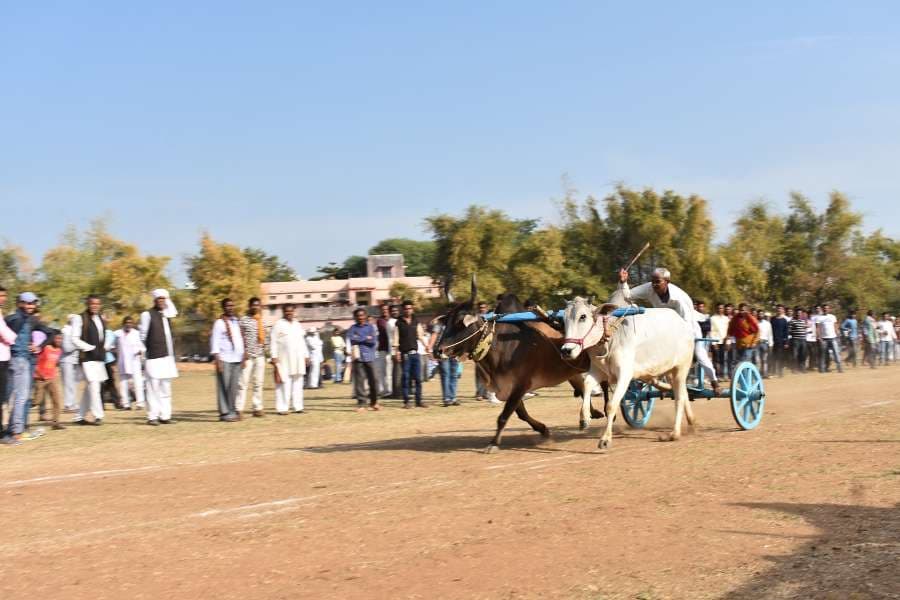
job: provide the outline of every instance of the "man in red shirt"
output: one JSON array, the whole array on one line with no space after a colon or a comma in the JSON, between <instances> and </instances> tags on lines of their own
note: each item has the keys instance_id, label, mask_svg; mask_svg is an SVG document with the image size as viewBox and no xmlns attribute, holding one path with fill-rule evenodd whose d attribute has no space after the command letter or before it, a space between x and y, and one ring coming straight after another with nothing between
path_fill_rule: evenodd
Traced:
<instances>
[{"instance_id":1,"label":"man in red shirt","mask_svg":"<svg viewBox=\"0 0 900 600\"><path fill-rule=\"evenodd\" d=\"M745 303L741 303L738 307L738 312L732 319L729 324L728 331L728 336L736 338L736 344L738 351L738 361L752 361L753 348L757 345L759 338L759 327L757 321Z\"/></svg>"},{"instance_id":2,"label":"man in red shirt","mask_svg":"<svg viewBox=\"0 0 900 600\"><path fill-rule=\"evenodd\" d=\"M35 384L35 400L40 403L43 415L45 398L49 394L52 404L52 429L57 430L66 429L59 423L60 411L60 400L61 394L59 382L58 365L62 350L62 335L58 333L53 335L51 343L44 347L39 356L36 365L34 378Z\"/></svg>"}]
</instances>

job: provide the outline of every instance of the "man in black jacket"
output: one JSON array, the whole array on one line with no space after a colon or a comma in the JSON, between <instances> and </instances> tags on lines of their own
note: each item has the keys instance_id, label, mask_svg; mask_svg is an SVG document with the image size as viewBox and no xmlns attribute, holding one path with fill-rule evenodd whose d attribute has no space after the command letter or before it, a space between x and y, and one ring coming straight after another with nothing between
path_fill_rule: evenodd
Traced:
<instances>
[{"instance_id":1,"label":"man in black jacket","mask_svg":"<svg viewBox=\"0 0 900 600\"><path fill-rule=\"evenodd\" d=\"M107 325L101 315L102 303L98 296L92 295L85 300L86 310L82 313L73 317L71 323L73 345L80 351L79 360L83 376L86 383L80 404L79 411L74 421L80 425L101 425L104 414L101 392L102 385L108 378L105 360L106 354L105 345ZM95 419L88 422L85 418L89 409Z\"/></svg>"}]
</instances>

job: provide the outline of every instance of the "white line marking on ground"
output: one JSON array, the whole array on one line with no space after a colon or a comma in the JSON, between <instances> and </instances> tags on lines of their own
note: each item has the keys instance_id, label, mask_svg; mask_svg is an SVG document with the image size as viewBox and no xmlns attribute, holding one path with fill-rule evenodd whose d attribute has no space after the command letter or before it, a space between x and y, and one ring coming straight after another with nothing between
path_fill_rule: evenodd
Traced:
<instances>
[{"instance_id":1,"label":"white line marking on ground","mask_svg":"<svg viewBox=\"0 0 900 600\"><path fill-rule=\"evenodd\" d=\"M162 469L168 467L158 466L146 466L142 467L129 468L76 473L41 477L29 479L17 480L2 483L3 487L11 487L21 485L48 483L86 478L123 475L136 472Z\"/></svg>"},{"instance_id":2,"label":"white line marking on ground","mask_svg":"<svg viewBox=\"0 0 900 600\"><path fill-rule=\"evenodd\" d=\"M892 400L885 400L887 401L882 401L865 404L864 404L860 407L865 408L880 406L887 405L894 403L894 401Z\"/></svg>"}]
</instances>

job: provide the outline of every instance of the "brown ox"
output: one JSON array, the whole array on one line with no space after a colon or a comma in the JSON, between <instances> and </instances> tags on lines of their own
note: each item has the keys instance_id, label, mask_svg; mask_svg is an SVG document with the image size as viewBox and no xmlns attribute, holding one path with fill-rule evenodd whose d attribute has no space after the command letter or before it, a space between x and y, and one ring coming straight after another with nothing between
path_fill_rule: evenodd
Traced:
<instances>
[{"instance_id":1,"label":"brown ox","mask_svg":"<svg viewBox=\"0 0 900 600\"><path fill-rule=\"evenodd\" d=\"M489 323L474 311L477 288L473 275L471 299L455 306L441 318L444 322L444 328L436 346L438 353L448 357L474 356L476 367L484 374L487 384L505 404L498 418L495 436L485 451L489 453L498 451L503 429L513 411L546 439L550 434L548 428L528 414L522 398L529 391L557 385L567 380L573 387L576 398L584 395L585 375L590 366L583 356L578 361L569 361L562 358L560 352L564 336L548 324L538 321ZM503 314L521 312L525 310L514 295L506 295L497 305L494 313ZM602 418L603 414L591 407L591 417ZM587 427L587 423L581 421L582 430ZM484 355L479 357L479 344Z\"/></svg>"}]
</instances>

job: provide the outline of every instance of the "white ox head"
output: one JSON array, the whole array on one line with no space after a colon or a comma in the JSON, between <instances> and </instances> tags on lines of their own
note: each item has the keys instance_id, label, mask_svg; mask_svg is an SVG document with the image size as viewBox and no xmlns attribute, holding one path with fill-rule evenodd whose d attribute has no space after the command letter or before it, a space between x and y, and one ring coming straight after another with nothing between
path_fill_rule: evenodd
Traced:
<instances>
[{"instance_id":1,"label":"white ox head","mask_svg":"<svg viewBox=\"0 0 900 600\"><path fill-rule=\"evenodd\" d=\"M568 301L564 312L565 330L565 337L564 342L560 349L562 356L566 358L577 358L584 349L592 347L602 340L604 332L602 317L594 306L587 300L577 296L574 300Z\"/></svg>"}]
</instances>

